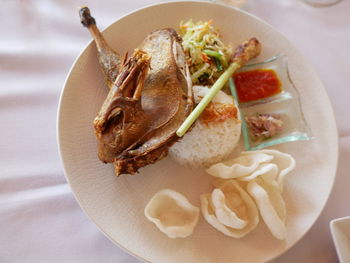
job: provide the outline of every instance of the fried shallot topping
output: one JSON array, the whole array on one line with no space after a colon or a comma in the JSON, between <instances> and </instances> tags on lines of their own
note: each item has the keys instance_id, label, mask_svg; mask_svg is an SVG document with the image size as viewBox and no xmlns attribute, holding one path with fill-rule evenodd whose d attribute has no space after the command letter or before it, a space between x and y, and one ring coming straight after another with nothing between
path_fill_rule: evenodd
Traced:
<instances>
[{"instance_id":1,"label":"fried shallot topping","mask_svg":"<svg viewBox=\"0 0 350 263\"><path fill-rule=\"evenodd\" d=\"M210 102L203 112L202 113L200 117L200 121L206 125L210 125L208 124L213 123L223 122L227 120L228 119L237 119L237 109L234 105L230 104L220 103L215 102L217 103Z\"/></svg>"}]
</instances>

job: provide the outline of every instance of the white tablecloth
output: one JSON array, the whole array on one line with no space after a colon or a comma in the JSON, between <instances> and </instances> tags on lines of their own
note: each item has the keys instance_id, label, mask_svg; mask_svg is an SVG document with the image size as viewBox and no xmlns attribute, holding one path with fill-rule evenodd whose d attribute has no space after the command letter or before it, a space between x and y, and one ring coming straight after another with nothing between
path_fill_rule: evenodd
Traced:
<instances>
[{"instance_id":1,"label":"white tablecloth","mask_svg":"<svg viewBox=\"0 0 350 263\"><path fill-rule=\"evenodd\" d=\"M116 1L22 0L2 0L0 10L0 107L1 138L0 143L0 262L122 262L135 263L139 261L121 250L105 237L93 223L89 221L76 202L64 177L58 153L56 139L56 114L60 92L66 76L75 58L90 39L88 32L80 24L77 12L79 5L89 5L98 20L99 27L103 29L119 17L137 8L156 2L152 0ZM350 181L350 119L349 115L350 87L350 1L346 0L335 6L328 8L312 8L297 0L250 0L249 11L267 21L284 34L296 45L315 67L324 83L334 108L339 131L340 154L338 171L333 191L324 210L313 227L298 244L274 262L335 262L337 258L329 229L329 221L334 218L350 215L348 192Z\"/></svg>"}]
</instances>

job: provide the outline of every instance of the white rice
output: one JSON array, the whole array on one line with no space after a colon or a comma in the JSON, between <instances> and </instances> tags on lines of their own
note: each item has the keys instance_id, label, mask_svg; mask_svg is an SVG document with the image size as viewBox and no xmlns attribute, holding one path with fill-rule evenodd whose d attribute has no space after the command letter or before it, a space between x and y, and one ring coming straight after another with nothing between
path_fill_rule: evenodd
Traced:
<instances>
[{"instance_id":1,"label":"white rice","mask_svg":"<svg viewBox=\"0 0 350 263\"><path fill-rule=\"evenodd\" d=\"M238 144L241 132L241 124L240 120L230 118L222 122L212 123L208 125L203 124L200 120L197 120L193 128L190 132L186 133L182 140L181 140L171 147L169 151L171 158L184 165L188 165L192 167L205 167L224 160L235 148ZM194 95L196 103L200 102L200 98L204 96L209 90L207 87L199 86L193 86ZM233 104L233 98L221 91L217 95L213 100L213 103L218 102L228 104L228 103Z\"/></svg>"}]
</instances>

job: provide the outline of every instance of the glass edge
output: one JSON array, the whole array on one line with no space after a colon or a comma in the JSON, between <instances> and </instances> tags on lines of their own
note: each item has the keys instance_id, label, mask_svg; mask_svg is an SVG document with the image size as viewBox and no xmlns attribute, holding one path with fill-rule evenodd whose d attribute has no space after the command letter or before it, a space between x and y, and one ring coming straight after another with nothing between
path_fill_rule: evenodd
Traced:
<instances>
[{"instance_id":1,"label":"glass edge","mask_svg":"<svg viewBox=\"0 0 350 263\"><path fill-rule=\"evenodd\" d=\"M246 123L244 119L244 115L240 109L239 108L239 107L236 90L235 87L232 77L230 77L229 82L229 87L231 92L233 96L234 101L238 109L239 109L241 121L242 123L242 128L241 126L243 137L244 145L245 149L248 149L250 147L248 129Z\"/></svg>"},{"instance_id":2,"label":"glass edge","mask_svg":"<svg viewBox=\"0 0 350 263\"><path fill-rule=\"evenodd\" d=\"M288 80L290 82L291 86L296 93L296 101L301 119L304 125L306 132L299 135L290 135L258 144L257 146L251 146L249 136L249 132L246 123L244 119L244 115L240 109L240 116L242 124L242 131L245 149L249 151L263 149L263 148L287 142L297 141L308 140L314 139L312 132L307 122L304 114L302 108L300 94L295 84L292 80L289 69L288 65L288 61L287 57L283 54L277 54L271 58L264 61L247 65L243 68L248 67L258 66L273 62L280 58L284 59L285 66ZM234 98L234 101L237 107L244 106L248 107L253 105L243 105L239 104L237 94L234 83L232 77L229 80L229 88ZM287 98L282 98L280 100L284 100ZM291 96L289 93L287 97Z\"/></svg>"},{"instance_id":3,"label":"glass edge","mask_svg":"<svg viewBox=\"0 0 350 263\"><path fill-rule=\"evenodd\" d=\"M247 108L263 104L272 103L276 103L284 101L290 99L294 98L293 97L290 93L290 92L285 91L281 93L274 96L250 102L239 103L239 106L242 108Z\"/></svg>"},{"instance_id":4,"label":"glass edge","mask_svg":"<svg viewBox=\"0 0 350 263\"><path fill-rule=\"evenodd\" d=\"M278 54L268 59L263 61L250 64L248 64L241 68L244 68L242 69L246 68L258 66L273 62L280 58L286 58L286 56L282 53L280 54Z\"/></svg>"},{"instance_id":5,"label":"glass edge","mask_svg":"<svg viewBox=\"0 0 350 263\"><path fill-rule=\"evenodd\" d=\"M299 141L303 141L310 140L313 138L306 134L301 134L299 135L292 135L286 136L268 141L257 145L258 146L250 146L249 144L248 148L245 149L249 151L255 150L258 150L271 146L288 142Z\"/></svg>"},{"instance_id":6,"label":"glass edge","mask_svg":"<svg viewBox=\"0 0 350 263\"><path fill-rule=\"evenodd\" d=\"M291 77L289 69L288 60L285 56L285 60L284 62L286 65L287 77L293 89L296 93L297 95L295 99L296 99L296 103L298 104L298 108L301 119L305 127L307 134L309 134L310 137L313 137L313 134L311 129L307 122L304 114L302 105L301 101L301 97L299 91L296 86Z\"/></svg>"}]
</instances>

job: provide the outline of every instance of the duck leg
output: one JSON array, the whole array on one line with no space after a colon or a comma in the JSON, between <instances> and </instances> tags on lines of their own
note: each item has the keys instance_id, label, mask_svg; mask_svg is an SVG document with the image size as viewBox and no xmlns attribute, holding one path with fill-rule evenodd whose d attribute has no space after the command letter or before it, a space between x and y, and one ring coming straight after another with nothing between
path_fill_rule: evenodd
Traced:
<instances>
[{"instance_id":1,"label":"duck leg","mask_svg":"<svg viewBox=\"0 0 350 263\"><path fill-rule=\"evenodd\" d=\"M97 27L95 19L91 16L90 11L88 7L82 7L79 11L81 22L89 31L96 44L98 55L98 59L102 70L104 74L107 86L111 89L112 86L118 75L121 66L121 62L120 55L114 50L110 47Z\"/></svg>"}]
</instances>

